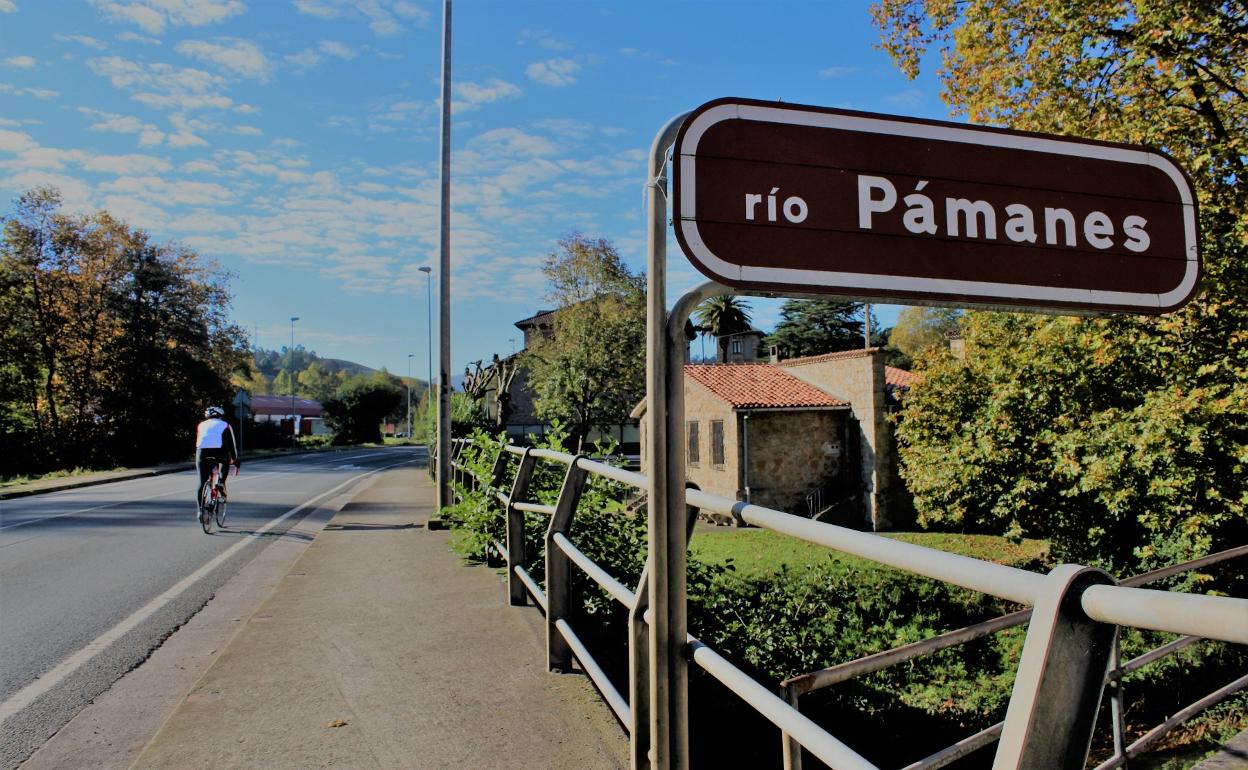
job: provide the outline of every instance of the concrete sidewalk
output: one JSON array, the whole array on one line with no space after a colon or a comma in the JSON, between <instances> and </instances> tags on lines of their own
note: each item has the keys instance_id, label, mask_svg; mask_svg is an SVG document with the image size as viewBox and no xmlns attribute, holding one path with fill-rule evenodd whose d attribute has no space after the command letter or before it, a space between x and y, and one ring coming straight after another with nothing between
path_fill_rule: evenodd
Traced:
<instances>
[{"instance_id":1,"label":"concrete sidewalk","mask_svg":"<svg viewBox=\"0 0 1248 770\"><path fill-rule=\"evenodd\" d=\"M433 489L424 469L402 468L383 472L334 517L164 724L136 761L134 768L446 768L620 768L628 766L628 737L583 676L548 674L544 664L544 622L537 610L507 607L505 587L493 569L465 566L449 549L449 533L424 529L432 509Z\"/></svg>"}]
</instances>

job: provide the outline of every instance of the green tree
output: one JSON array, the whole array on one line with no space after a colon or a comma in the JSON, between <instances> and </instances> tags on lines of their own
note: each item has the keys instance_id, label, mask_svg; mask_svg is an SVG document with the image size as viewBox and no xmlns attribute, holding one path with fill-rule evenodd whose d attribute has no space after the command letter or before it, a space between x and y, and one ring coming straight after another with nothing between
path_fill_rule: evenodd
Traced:
<instances>
[{"instance_id":1,"label":"green tree","mask_svg":"<svg viewBox=\"0 0 1248 770\"><path fill-rule=\"evenodd\" d=\"M950 336L958 331L958 319L962 316L962 311L952 308L915 306L905 308L899 313L896 323L889 332L888 344L895 348L912 361L936 351L948 350Z\"/></svg>"},{"instance_id":2,"label":"green tree","mask_svg":"<svg viewBox=\"0 0 1248 770\"><path fill-rule=\"evenodd\" d=\"M727 361L726 348L728 342L725 336L746 331L751 328L750 304L740 296L724 294L712 297L700 304L693 312L693 318L698 323L697 332L710 336L716 343L717 361Z\"/></svg>"},{"instance_id":3,"label":"green tree","mask_svg":"<svg viewBox=\"0 0 1248 770\"><path fill-rule=\"evenodd\" d=\"M781 320L772 333L762 342L766 347L778 346L784 358L802 357L863 347L863 303L828 300L788 299L781 306Z\"/></svg>"},{"instance_id":4,"label":"green tree","mask_svg":"<svg viewBox=\"0 0 1248 770\"><path fill-rule=\"evenodd\" d=\"M559 242L559 249L548 256L543 270L550 284L548 299L556 305L553 336L536 338L523 355L522 364L528 371L528 384L534 390L536 411L544 420L560 420L568 424L574 445L580 447L591 428L622 424L644 392L645 306L643 277L631 273L610 241L594 240L575 233Z\"/></svg>"},{"instance_id":5,"label":"green tree","mask_svg":"<svg viewBox=\"0 0 1248 770\"><path fill-rule=\"evenodd\" d=\"M966 319L967 363L948 361L934 366L910 394L899 430L903 474L928 522L974 527L1001 527L1054 538L1061 558L1140 569L1192 558L1248 539L1248 285L1248 185L1243 184L1248 148L1248 38L1243 3L1214 1L1019 3L991 0L882 0L872 8L888 50L907 73L915 74L928 48L940 49L945 98L959 116L1012 128L1146 144L1168 151L1189 172L1197 191L1205 274L1200 295L1182 310L1160 318L1048 319L973 312Z\"/></svg>"},{"instance_id":6,"label":"green tree","mask_svg":"<svg viewBox=\"0 0 1248 770\"><path fill-rule=\"evenodd\" d=\"M301 396L323 403L334 395L337 390L349 379L347 373L342 370L333 371L323 360L315 359L305 369L297 373L297 393Z\"/></svg>"},{"instance_id":7,"label":"green tree","mask_svg":"<svg viewBox=\"0 0 1248 770\"><path fill-rule=\"evenodd\" d=\"M371 442L376 443L381 441L381 422L396 411L405 398L405 391L383 372L368 376L357 375L347 380L332 398L323 404L329 425L335 432L335 443L346 444Z\"/></svg>"}]
</instances>

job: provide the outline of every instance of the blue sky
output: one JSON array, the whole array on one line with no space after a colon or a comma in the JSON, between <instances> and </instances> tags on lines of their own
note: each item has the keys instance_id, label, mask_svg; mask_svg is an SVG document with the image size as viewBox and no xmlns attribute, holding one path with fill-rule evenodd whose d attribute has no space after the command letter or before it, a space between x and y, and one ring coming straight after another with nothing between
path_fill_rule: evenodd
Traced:
<instances>
[{"instance_id":1,"label":"blue sky","mask_svg":"<svg viewBox=\"0 0 1248 770\"><path fill-rule=\"evenodd\" d=\"M438 152L441 3L424 0L0 0L0 195L5 212L20 192L43 183L58 186L71 210L106 209L161 239L183 242L233 272L234 316L266 348L288 345L293 315L296 342L327 355L401 373L424 376L427 365L426 280L420 265L438 265ZM549 306L539 265L560 238L574 231L612 240L637 270L646 262L642 187L648 149L657 130L671 117L720 96L748 97L932 118L948 117L932 74L909 82L878 49L866 2L709 1L459 0L453 6L452 247L452 371L521 345L513 322ZM669 238L669 301L702 280ZM778 301L753 300L756 326L769 331L778 318ZM899 309L879 305L876 315L889 326Z\"/></svg>"}]
</instances>

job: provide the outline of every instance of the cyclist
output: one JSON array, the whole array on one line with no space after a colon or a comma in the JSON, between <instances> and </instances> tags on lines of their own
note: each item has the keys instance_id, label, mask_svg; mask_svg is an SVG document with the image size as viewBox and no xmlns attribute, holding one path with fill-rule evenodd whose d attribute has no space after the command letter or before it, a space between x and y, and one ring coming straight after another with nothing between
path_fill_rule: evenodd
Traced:
<instances>
[{"instance_id":1,"label":"cyclist","mask_svg":"<svg viewBox=\"0 0 1248 770\"><path fill-rule=\"evenodd\" d=\"M197 426L196 449L196 464L199 480L196 489L197 511L197 520L202 514L202 502L200 493L205 482L209 478L213 466L218 463L225 463L226 467L220 481L223 495L229 464L240 466L236 444L231 427L224 419L224 410L218 406L209 406L204 413L205 419Z\"/></svg>"}]
</instances>

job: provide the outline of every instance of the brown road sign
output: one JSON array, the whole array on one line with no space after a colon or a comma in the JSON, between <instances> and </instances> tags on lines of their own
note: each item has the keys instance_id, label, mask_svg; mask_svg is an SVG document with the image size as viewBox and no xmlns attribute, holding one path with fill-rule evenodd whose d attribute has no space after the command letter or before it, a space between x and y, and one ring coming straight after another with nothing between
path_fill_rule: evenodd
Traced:
<instances>
[{"instance_id":1,"label":"brown road sign","mask_svg":"<svg viewBox=\"0 0 1248 770\"><path fill-rule=\"evenodd\" d=\"M1166 155L1149 148L789 104L727 99L710 102L691 113L676 139L674 202L677 238L686 255L707 276L732 287L760 292L832 294L898 302L1036 310L1061 313L1110 312L1157 313L1173 311L1192 298L1201 275L1195 197L1185 173Z\"/></svg>"}]
</instances>

